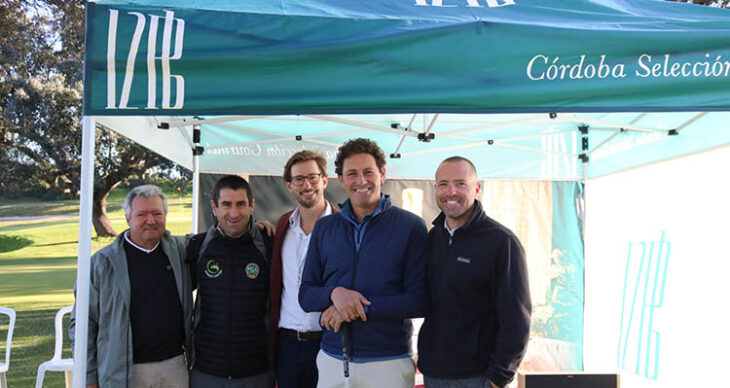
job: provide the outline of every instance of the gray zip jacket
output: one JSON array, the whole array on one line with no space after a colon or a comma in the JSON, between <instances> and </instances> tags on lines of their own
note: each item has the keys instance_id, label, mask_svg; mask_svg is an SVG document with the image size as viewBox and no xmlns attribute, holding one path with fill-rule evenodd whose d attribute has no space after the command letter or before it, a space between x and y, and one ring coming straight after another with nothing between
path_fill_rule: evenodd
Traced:
<instances>
[{"instance_id":1,"label":"gray zip jacket","mask_svg":"<svg viewBox=\"0 0 730 388\"><path fill-rule=\"evenodd\" d=\"M117 236L113 243L101 249L91 257L87 364L86 384L97 384L104 388L130 388L131 384L133 358L132 333L129 317L131 295L126 256L123 244L125 231ZM185 257L187 238L183 236L172 236L166 231L161 240L161 245L170 262L175 279L184 317L185 349L186 358L190 353L192 314L192 295L189 269L185 264ZM71 315L69 334L74 342L75 317L76 305Z\"/></svg>"}]
</instances>

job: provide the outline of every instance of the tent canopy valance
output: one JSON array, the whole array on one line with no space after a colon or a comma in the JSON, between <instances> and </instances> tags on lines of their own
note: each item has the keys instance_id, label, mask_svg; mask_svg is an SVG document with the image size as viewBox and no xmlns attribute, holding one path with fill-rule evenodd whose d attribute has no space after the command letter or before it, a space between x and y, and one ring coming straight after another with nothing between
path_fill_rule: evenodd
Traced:
<instances>
[{"instance_id":1,"label":"tent canopy valance","mask_svg":"<svg viewBox=\"0 0 730 388\"><path fill-rule=\"evenodd\" d=\"M328 0L306 1L134 1L97 1L88 3L85 75L85 115L212 115L401 113L591 112L642 111L706 111L730 109L730 40L730 24L725 10L654 0L568 0L557 2L535 0L410 0L351 2Z\"/></svg>"}]
</instances>

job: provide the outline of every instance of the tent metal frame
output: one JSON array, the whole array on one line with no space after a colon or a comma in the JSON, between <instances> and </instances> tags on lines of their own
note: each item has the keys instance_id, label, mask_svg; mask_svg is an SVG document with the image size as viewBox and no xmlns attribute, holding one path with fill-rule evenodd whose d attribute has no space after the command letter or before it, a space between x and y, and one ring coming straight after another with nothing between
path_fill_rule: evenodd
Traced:
<instances>
[{"instance_id":1,"label":"tent metal frame","mask_svg":"<svg viewBox=\"0 0 730 388\"><path fill-rule=\"evenodd\" d=\"M476 125L464 128L439 132L437 124L444 116L436 113L429 119L428 114L423 114L423 130L413 128L419 114L412 114L406 128L395 122L389 126L376 125L331 115L301 115L307 118L327 122L336 123L355 128L314 135L295 135L296 140L308 143L335 147L339 145L319 138L334 135L350 135L374 131L388 133L401 138L390 158L400 158L439 152L460 150L477 147L502 147L583 160L580 181L585 182L588 177L588 163L591 155L611 143L615 138L630 132L663 135L657 137L657 141L667 136L676 134L708 113L700 112L674 129L661 129L635 125L644 115L639 115L628 124L580 117L570 114L536 114L516 120ZM77 314L74 350L74 387L85 387L88 321L89 277L91 250L91 219L93 188L94 143L96 126L107 127L97 123L94 116L84 116L83 121L81 192L79 236L79 256L77 272L77 293L76 298ZM267 139L247 142L205 147L209 151L234 146L272 143L292 139L292 135L258 129L234 123L242 121L264 118L270 119L278 116L227 116L221 117L181 119L166 121L156 118L158 129L176 129L181 132L192 152L193 187L192 232L197 232L199 205L200 156L203 152L200 142L200 134L206 124L215 124L237 130L252 132L272 137ZM496 139L486 139L464 135L472 132L525 124L541 123L561 122L574 124L584 140L582 150L578 153L551 151L514 144L517 141L573 132L573 130L549 130L538 134ZM435 136L461 140L465 144L437 147L420 151L399 153L407 137L416 138L421 141L430 142ZM587 137L589 131L611 131L610 135L592 148L587 145ZM185 130L193 127L193 139Z\"/></svg>"}]
</instances>

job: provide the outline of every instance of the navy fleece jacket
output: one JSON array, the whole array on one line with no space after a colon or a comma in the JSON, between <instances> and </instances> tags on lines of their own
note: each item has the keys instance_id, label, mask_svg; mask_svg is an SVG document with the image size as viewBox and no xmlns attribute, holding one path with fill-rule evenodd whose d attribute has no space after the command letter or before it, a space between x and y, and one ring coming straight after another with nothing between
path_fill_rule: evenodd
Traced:
<instances>
[{"instance_id":1,"label":"navy fleece jacket","mask_svg":"<svg viewBox=\"0 0 730 388\"><path fill-rule=\"evenodd\" d=\"M388 196L383 196L376 211L357 223L348 199L340 212L320 219L315 226L310 241L299 294L299 300L303 310L308 312L325 311L331 304L330 295L335 288L340 286L360 292L372 303L367 310L367 322L358 320L351 323L350 337L351 357L354 362L401 357L411 353L412 326L409 319L424 316L426 307L425 260L427 233L423 220L414 214L391 205ZM329 330L323 334L322 349L331 355L342 356L342 334Z\"/></svg>"}]
</instances>

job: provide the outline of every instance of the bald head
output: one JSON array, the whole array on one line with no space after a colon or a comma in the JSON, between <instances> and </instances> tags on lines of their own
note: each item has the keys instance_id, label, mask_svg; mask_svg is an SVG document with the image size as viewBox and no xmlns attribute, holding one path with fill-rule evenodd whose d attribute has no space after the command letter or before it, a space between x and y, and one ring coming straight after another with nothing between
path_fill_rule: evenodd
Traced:
<instances>
[{"instance_id":1,"label":"bald head","mask_svg":"<svg viewBox=\"0 0 730 388\"><path fill-rule=\"evenodd\" d=\"M468 168L469 175L473 176L475 180L477 176L476 168L472 162L468 159L460 156L452 156L442 161L438 168L436 172L436 178L438 181L438 173L442 166L446 163L465 163Z\"/></svg>"},{"instance_id":2,"label":"bald head","mask_svg":"<svg viewBox=\"0 0 730 388\"><path fill-rule=\"evenodd\" d=\"M435 195L437 204L444 214L449 227L453 229L461 226L465 224L473 212L475 200L481 188L481 184L477 182L476 168L468 159L458 156L454 156L447 159L442 162L436 172Z\"/></svg>"}]
</instances>

